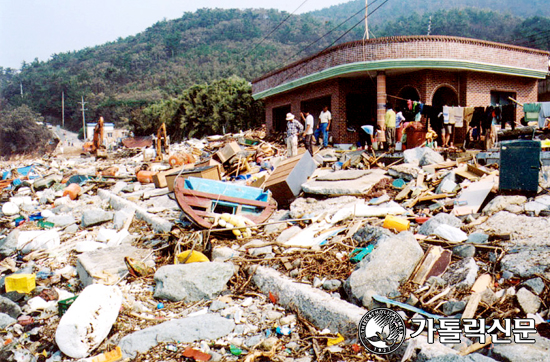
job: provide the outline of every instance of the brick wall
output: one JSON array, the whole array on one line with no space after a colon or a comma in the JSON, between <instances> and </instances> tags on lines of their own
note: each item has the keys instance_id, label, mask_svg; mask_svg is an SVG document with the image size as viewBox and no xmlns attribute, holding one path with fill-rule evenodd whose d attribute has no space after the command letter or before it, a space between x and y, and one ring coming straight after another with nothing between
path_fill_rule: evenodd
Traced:
<instances>
[{"instance_id":1,"label":"brick wall","mask_svg":"<svg viewBox=\"0 0 550 362\"><path fill-rule=\"evenodd\" d=\"M534 69L548 69L548 53L540 51L501 44L454 37L426 37L418 36L375 39L366 42L364 53L362 41L343 44L268 74L254 81L252 92L256 93L324 69L353 62L386 59L425 58L438 58L472 60L482 62ZM516 92L519 103L537 102L537 79L477 72L453 71L426 69L395 74L387 73L385 91L389 95L398 95L404 87L413 87L418 93L423 103L430 104L437 89L443 86L451 87L458 96L460 106L486 106L490 104L490 91ZM357 139L357 133L346 131L346 96L351 93L363 93L372 94L374 106L376 102L376 75L371 73L372 78L364 74L351 78L333 79L309 85L265 99L268 132L273 132L273 108L290 105L292 113L299 117L301 103L312 99L331 96L330 110L333 117L331 134L335 143L354 143ZM465 129L457 129L457 143L464 138ZM516 114L519 120L523 114L519 107Z\"/></svg>"},{"instance_id":2,"label":"brick wall","mask_svg":"<svg viewBox=\"0 0 550 362\"><path fill-rule=\"evenodd\" d=\"M358 62L391 59L448 59L463 60L548 71L548 58L550 53L538 50L472 39L442 36L407 36L375 39L345 43L331 48L325 51L299 61L265 75L253 81L253 93L257 93L287 82L330 68L340 65Z\"/></svg>"},{"instance_id":3,"label":"brick wall","mask_svg":"<svg viewBox=\"0 0 550 362\"><path fill-rule=\"evenodd\" d=\"M491 100L490 91L516 92L517 100L522 103L537 102L537 80L528 78L516 77L476 72L447 72L436 70L423 70L415 72L391 76L387 76L387 93L391 95L398 95L401 89L408 86L414 87L419 93L421 101L427 104L431 104L434 93L442 86L447 86L453 89L459 96L459 105L464 106L489 106ZM372 104L374 108L376 101L376 77L372 79L364 78L356 78L336 79L319 83L271 97L265 100L268 132L273 132L272 108L291 104L291 112L299 116L301 102L331 95L330 109L333 117L332 134L335 143L353 143L357 141L357 134L346 130L346 96L351 93L364 93L373 96ZM466 129L456 129L455 140L458 144L463 140ZM522 110L519 106L517 112L517 120L523 116Z\"/></svg>"}]
</instances>

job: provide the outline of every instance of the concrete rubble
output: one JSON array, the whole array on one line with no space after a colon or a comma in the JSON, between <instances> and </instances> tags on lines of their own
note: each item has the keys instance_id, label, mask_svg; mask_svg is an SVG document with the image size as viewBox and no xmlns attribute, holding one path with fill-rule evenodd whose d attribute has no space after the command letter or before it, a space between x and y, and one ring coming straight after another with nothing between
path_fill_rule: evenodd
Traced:
<instances>
[{"instance_id":1,"label":"concrete rubble","mask_svg":"<svg viewBox=\"0 0 550 362\"><path fill-rule=\"evenodd\" d=\"M322 149L304 161L317 167L298 192L285 190L284 177L294 177L279 168L277 183L270 186L278 195L278 207L265 186L279 165L296 165L304 149L294 163L286 161L285 146L265 136L265 130L254 130L232 135L212 136L171 145L168 154L156 155L153 148L120 148L109 152L106 160L84 153L47 155L39 159L17 159L0 162L3 178L0 202L0 361L163 361L167 360L228 361L427 361L434 362L547 361L550 353L550 199L544 181L536 194L499 193L499 165L480 166L473 151L436 150L421 147L394 153L368 153L361 150ZM437 328L442 319L484 319L489 326L496 322L532 319L533 323L521 336L535 340L535 344L521 344L510 335L485 330L483 334L493 339L484 344L475 336L462 335L454 344L441 339L443 334L433 333L435 343L429 343L429 328L409 339L388 356L371 354L358 340L358 323L373 308L391 308L404 320L408 337L418 329L417 318L433 318ZM81 188L77 196L65 191L73 183ZM17 170L31 166L32 176L21 176ZM510 344L497 343L499 338L512 339Z\"/></svg>"}]
</instances>

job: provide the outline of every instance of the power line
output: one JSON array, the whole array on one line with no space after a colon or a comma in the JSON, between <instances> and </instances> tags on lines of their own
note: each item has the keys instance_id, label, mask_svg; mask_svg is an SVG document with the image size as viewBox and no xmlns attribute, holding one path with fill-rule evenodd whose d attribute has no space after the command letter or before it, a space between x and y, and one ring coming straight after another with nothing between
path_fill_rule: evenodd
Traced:
<instances>
[{"instance_id":1,"label":"power line","mask_svg":"<svg viewBox=\"0 0 550 362\"><path fill-rule=\"evenodd\" d=\"M329 31L316 40L309 44L304 48L292 56L290 59L292 59L303 52L310 47L318 42L326 36L330 34L344 24L356 16L364 10L366 9L366 6L351 16ZM370 5L372 5L378 1L379 0L374 0L374 2ZM361 19L361 23L363 20L365 19Z\"/></svg>"},{"instance_id":2,"label":"power line","mask_svg":"<svg viewBox=\"0 0 550 362\"><path fill-rule=\"evenodd\" d=\"M249 55L260 45L272 34L281 26L297 11L309 0L304 0L297 8L284 19L274 28L267 35L262 38L260 42L253 47L244 57L246 57Z\"/></svg>"},{"instance_id":3,"label":"power line","mask_svg":"<svg viewBox=\"0 0 550 362\"><path fill-rule=\"evenodd\" d=\"M533 41L528 39L534 37L535 39L539 36L543 36L548 35L550 34L550 29L546 29L544 30L534 31L528 32L519 37L517 36L511 39L511 41L515 42L518 40L523 40L517 43L528 43Z\"/></svg>"},{"instance_id":4,"label":"power line","mask_svg":"<svg viewBox=\"0 0 550 362\"><path fill-rule=\"evenodd\" d=\"M512 41L517 45L528 45L533 44L539 41L545 41L543 40L549 41L550 39L548 39L550 35L550 29L548 30L543 31L536 33L531 34L533 35L529 35L526 37L521 39L524 41Z\"/></svg>"},{"instance_id":5,"label":"power line","mask_svg":"<svg viewBox=\"0 0 550 362\"><path fill-rule=\"evenodd\" d=\"M331 47L342 38L355 28L365 20L363 19L362 19L354 25L329 45L322 50L321 52L325 51L326 50ZM299 71L305 66L305 62L304 64L286 77L284 78L282 82L284 82L287 80ZM373 14L374 13L389 1L390 0L385 0L384 2L375 9L369 14L368 13L367 17Z\"/></svg>"}]
</instances>

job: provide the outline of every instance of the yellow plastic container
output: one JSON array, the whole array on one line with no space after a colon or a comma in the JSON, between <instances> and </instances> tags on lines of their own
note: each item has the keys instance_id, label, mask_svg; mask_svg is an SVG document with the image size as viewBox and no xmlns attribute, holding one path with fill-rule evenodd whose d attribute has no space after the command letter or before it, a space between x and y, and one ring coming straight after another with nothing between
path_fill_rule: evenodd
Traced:
<instances>
[{"instance_id":1,"label":"yellow plastic container","mask_svg":"<svg viewBox=\"0 0 550 362\"><path fill-rule=\"evenodd\" d=\"M35 278L35 274L13 274L5 277L5 286L6 292L16 291L19 293L29 293L35 289L36 285Z\"/></svg>"},{"instance_id":2,"label":"yellow plastic container","mask_svg":"<svg viewBox=\"0 0 550 362\"><path fill-rule=\"evenodd\" d=\"M114 362L119 361L122 359L122 355L120 347L117 346L114 350L107 352L101 354L97 356L92 358L91 362Z\"/></svg>"},{"instance_id":3,"label":"yellow plastic container","mask_svg":"<svg viewBox=\"0 0 550 362\"><path fill-rule=\"evenodd\" d=\"M410 225L410 221L406 219L398 217L391 215L387 215L384 221L383 226L384 228L397 230L399 232L408 230Z\"/></svg>"},{"instance_id":4,"label":"yellow plastic container","mask_svg":"<svg viewBox=\"0 0 550 362\"><path fill-rule=\"evenodd\" d=\"M211 261L202 253L197 251L192 251L192 253L188 260L185 262L186 264L190 263L201 262L207 262ZM177 255L177 259L179 263L183 263L191 251L187 250Z\"/></svg>"}]
</instances>

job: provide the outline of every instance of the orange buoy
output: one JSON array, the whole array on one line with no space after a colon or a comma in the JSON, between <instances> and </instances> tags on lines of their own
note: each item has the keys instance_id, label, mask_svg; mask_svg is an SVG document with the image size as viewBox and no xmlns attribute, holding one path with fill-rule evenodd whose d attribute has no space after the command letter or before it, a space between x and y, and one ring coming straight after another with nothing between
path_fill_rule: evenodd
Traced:
<instances>
[{"instance_id":1,"label":"orange buoy","mask_svg":"<svg viewBox=\"0 0 550 362\"><path fill-rule=\"evenodd\" d=\"M170 156L169 161L169 165L170 163L171 167L181 166L185 164L191 164L195 163L195 158L192 154L186 153L178 153Z\"/></svg>"},{"instance_id":2,"label":"orange buoy","mask_svg":"<svg viewBox=\"0 0 550 362\"><path fill-rule=\"evenodd\" d=\"M100 172L100 175L103 176L112 177L116 176L119 170L119 168L115 166L112 166Z\"/></svg>"},{"instance_id":3,"label":"orange buoy","mask_svg":"<svg viewBox=\"0 0 550 362\"><path fill-rule=\"evenodd\" d=\"M70 185L66 187L63 193L63 197L68 196L71 200L75 200L77 198L81 191L81 187L77 184L75 183L71 183Z\"/></svg>"},{"instance_id":4,"label":"orange buoy","mask_svg":"<svg viewBox=\"0 0 550 362\"><path fill-rule=\"evenodd\" d=\"M179 154L174 154L169 157L169 163L171 167L173 167L180 166L184 164L184 160L182 156Z\"/></svg>"},{"instance_id":5,"label":"orange buoy","mask_svg":"<svg viewBox=\"0 0 550 362\"><path fill-rule=\"evenodd\" d=\"M149 171L142 170L137 173L137 178L140 183L145 184L152 183L153 181L153 177L156 173L157 172Z\"/></svg>"}]
</instances>

